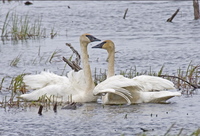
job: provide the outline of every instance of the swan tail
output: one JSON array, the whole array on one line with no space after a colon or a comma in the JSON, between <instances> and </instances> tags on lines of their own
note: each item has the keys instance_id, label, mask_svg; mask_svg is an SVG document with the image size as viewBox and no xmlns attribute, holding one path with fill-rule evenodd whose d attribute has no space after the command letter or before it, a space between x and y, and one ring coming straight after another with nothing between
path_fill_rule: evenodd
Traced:
<instances>
[{"instance_id":1,"label":"swan tail","mask_svg":"<svg viewBox=\"0 0 200 136\"><path fill-rule=\"evenodd\" d=\"M118 95L122 97L127 101L127 105L130 105L131 103L130 99L129 100L128 95L130 97L131 97L131 94L126 90L125 92L125 89L119 89L121 90L117 89L119 90L111 89L105 89L103 90L99 90L98 93L94 94L95 95L106 93L112 93ZM127 94L128 96L126 96Z\"/></svg>"},{"instance_id":2,"label":"swan tail","mask_svg":"<svg viewBox=\"0 0 200 136\"><path fill-rule=\"evenodd\" d=\"M63 76L60 76L50 72L43 71L39 74L33 75L25 75L23 79L23 81L25 84L28 90L29 89L39 89L44 87L48 85L55 84L63 82L67 80L67 77Z\"/></svg>"}]
</instances>

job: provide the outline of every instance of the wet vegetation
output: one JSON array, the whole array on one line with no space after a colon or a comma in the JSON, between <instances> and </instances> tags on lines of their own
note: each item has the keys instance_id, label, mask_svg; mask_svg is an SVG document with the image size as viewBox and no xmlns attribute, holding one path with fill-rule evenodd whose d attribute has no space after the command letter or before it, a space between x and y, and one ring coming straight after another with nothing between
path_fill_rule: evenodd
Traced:
<instances>
[{"instance_id":1,"label":"wet vegetation","mask_svg":"<svg viewBox=\"0 0 200 136\"><path fill-rule=\"evenodd\" d=\"M164 74L163 72L164 66L162 67L161 68L159 72L146 71L142 72L137 72L137 68L135 66L134 70L133 68L125 70L126 71L121 71L120 74L126 76L124 77L132 78L139 75L145 75L143 74L163 77L173 82L178 90L182 92L182 94L190 96L191 95L195 94L195 93L200 86L200 74L200 66L193 66L190 62L187 69L186 70L180 69L178 69L176 74L172 75ZM4 100L0 103L0 107L5 108L6 106L11 107L15 106L20 107L24 107L24 103L26 103L26 105L32 106L33 102L24 102L17 98L20 94L23 94L27 92L25 85L23 82L23 77L25 76L25 72L15 77L13 77L8 87L3 87L4 82L7 77L2 78L0 82L0 91L3 92L9 92L9 97L5 96ZM94 77L95 84L97 84L102 81L106 79L106 71L100 69L99 71L95 70ZM39 105L42 103L45 105L51 105L51 103L55 103L55 101L51 101L51 99L46 96L43 96L38 102L34 102L34 104ZM69 101L71 100L69 96Z\"/></svg>"},{"instance_id":2,"label":"wet vegetation","mask_svg":"<svg viewBox=\"0 0 200 136\"><path fill-rule=\"evenodd\" d=\"M54 27L51 28L50 33L48 36L47 32L46 33L47 28L44 28L42 24L42 16L38 16L36 19L32 19L28 14L28 13L24 15L20 15L15 12L9 11L6 15L4 21L3 20L3 25L0 32L1 38L2 41L6 40L10 40L15 41L31 39L40 38L47 38L45 37L50 36L53 39L57 34Z\"/></svg>"}]
</instances>

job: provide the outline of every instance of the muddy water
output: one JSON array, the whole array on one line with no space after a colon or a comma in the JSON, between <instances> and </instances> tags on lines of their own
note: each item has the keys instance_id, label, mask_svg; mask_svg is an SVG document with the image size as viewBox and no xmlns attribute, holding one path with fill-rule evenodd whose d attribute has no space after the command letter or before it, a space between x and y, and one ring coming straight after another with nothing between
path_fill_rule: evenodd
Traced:
<instances>
[{"instance_id":1,"label":"muddy water","mask_svg":"<svg viewBox=\"0 0 200 136\"><path fill-rule=\"evenodd\" d=\"M8 11L15 12L20 15L24 15L28 14L33 20L38 18L38 16L42 16L42 23L48 35L53 27L58 32L58 36L52 39L50 37L17 42L9 41L0 41L0 79L6 77L3 87L2 96L7 95L4 91L9 84L12 77L24 73L30 73L34 74L47 69L60 75L68 72L70 68L64 68L65 63L61 60L63 56L67 57L71 56L71 51L65 45L66 42L71 43L79 52L79 35L86 32L91 34L103 40L110 39L114 41L116 45L116 73L136 66L138 72L149 71L150 68L155 71L159 70L164 63L165 66L164 71L170 73L175 73L178 68L186 69L189 63L197 65L200 63L199 45L200 45L199 35L200 29L200 22L193 20L193 11L192 2L188 1L145 1L128 1L70 1L66 2L62 1L34 1L34 4L30 6L24 6L23 2L13 2L0 4L0 26L2 27L5 16ZM44 113L42 117L37 115L37 109L32 108L24 111L12 109L8 111L1 110L0 135L99 135L135 135L142 132L142 129L147 129L147 135L163 135L174 122L175 126L171 129L170 134L178 134L181 128L184 128L182 133L189 134L200 126L199 122L200 118L199 113L199 94L189 97L183 96L179 98L174 98L170 100L170 104L143 104L128 106L105 106L104 108L99 104L86 104L74 111L60 110L55 114L51 110ZM106 69L106 52L102 50L95 50L90 48L97 43L92 43L89 47L90 60L93 73L95 68L102 69ZM165 21L174 13L177 8L182 8L171 24ZM20 60L16 67L9 65L19 55ZM49 58L55 50L57 53L50 63ZM125 21L123 18L124 12L128 7L128 11Z\"/></svg>"}]
</instances>

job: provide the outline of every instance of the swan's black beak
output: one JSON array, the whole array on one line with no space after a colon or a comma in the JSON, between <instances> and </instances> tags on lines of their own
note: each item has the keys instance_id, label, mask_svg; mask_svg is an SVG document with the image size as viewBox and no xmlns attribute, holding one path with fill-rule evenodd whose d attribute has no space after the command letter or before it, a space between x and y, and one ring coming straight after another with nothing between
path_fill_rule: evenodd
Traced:
<instances>
[{"instance_id":1,"label":"swan's black beak","mask_svg":"<svg viewBox=\"0 0 200 136\"><path fill-rule=\"evenodd\" d=\"M88 36L88 38L91 42L100 41L101 41L101 40L91 35L86 35L87 38Z\"/></svg>"},{"instance_id":2,"label":"swan's black beak","mask_svg":"<svg viewBox=\"0 0 200 136\"><path fill-rule=\"evenodd\" d=\"M104 41L105 42L101 42L101 43L97 45L92 47L93 48L102 48L103 46L106 42Z\"/></svg>"}]
</instances>

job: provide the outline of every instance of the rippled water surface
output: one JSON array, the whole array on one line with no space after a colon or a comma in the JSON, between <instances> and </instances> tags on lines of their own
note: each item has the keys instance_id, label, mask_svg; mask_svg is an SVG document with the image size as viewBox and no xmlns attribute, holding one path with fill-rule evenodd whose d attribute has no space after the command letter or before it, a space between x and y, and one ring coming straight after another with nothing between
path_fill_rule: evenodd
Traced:
<instances>
[{"instance_id":1,"label":"rippled water surface","mask_svg":"<svg viewBox=\"0 0 200 136\"><path fill-rule=\"evenodd\" d=\"M2 28L8 10L22 16L28 14L33 20L42 17L42 22L48 36L52 28L58 32L58 36L52 39L50 37L32 40L13 42L15 41L0 41L0 80L4 77L8 76L3 85L3 91L8 86L12 77L24 73L30 73L34 74L43 70L48 69L60 75L69 71L70 67L64 68L65 64L62 60L63 56L68 57L72 54L70 49L65 46L66 42L71 43L79 52L79 36L84 33L90 33L103 41L107 39L113 40L116 46L116 73L136 66L138 72L147 71L151 68L153 71L157 71L164 65L164 71L170 73L175 73L178 68L186 69L190 62L195 65L200 64L200 55L199 51L200 40L199 36L200 30L200 24L199 20L193 20L193 7L191 1L34 1L32 6L26 6L21 2L5 2L0 4L0 27ZM99 104L86 104L74 111L58 109L56 114L51 110L43 113L43 116L38 116L37 109L33 108L22 111L13 109L5 111L1 108L0 117L0 135L79 135L83 136L94 135L135 135L142 132L142 129L147 129L147 135L163 135L174 122L175 124L170 133L177 134L183 127L183 134L190 134L195 130L200 127L199 105L199 95L197 94L190 97L182 96L178 98L170 99L171 104L143 104L128 106L105 106L104 108ZM94 74L94 68L101 69L106 69L106 52L103 50L94 50L89 47L90 63ZM178 15L174 18L173 23L167 23L166 20L180 7ZM16 67L10 66L11 62L18 56L20 56L20 60ZM57 52L56 56L49 63L49 58L55 50ZM128 8L126 19L123 19L124 11ZM90 44L95 45L96 43Z\"/></svg>"}]
</instances>

